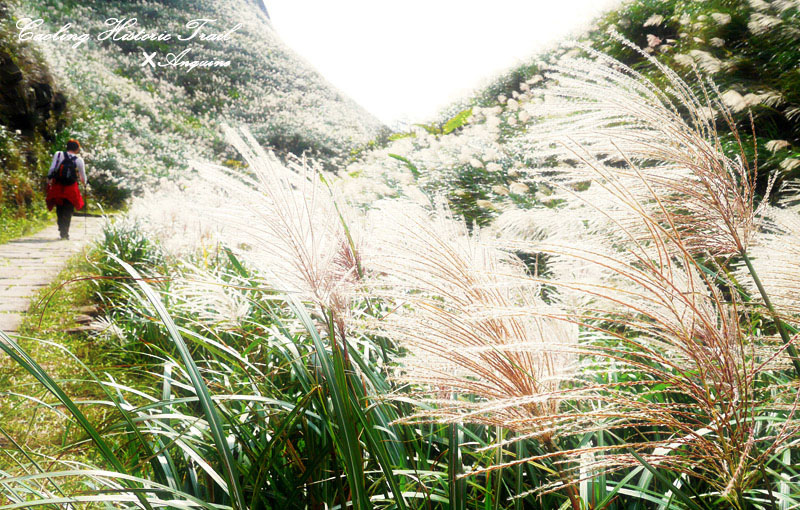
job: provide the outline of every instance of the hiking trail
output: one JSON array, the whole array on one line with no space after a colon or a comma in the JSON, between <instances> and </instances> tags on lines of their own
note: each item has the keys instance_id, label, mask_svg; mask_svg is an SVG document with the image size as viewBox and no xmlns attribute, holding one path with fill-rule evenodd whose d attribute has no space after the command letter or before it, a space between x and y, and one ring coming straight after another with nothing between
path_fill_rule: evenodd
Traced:
<instances>
[{"instance_id":1,"label":"hiking trail","mask_svg":"<svg viewBox=\"0 0 800 510\"><path fill-rule=\"evenodd\" d=\"M70 232L70 240L60 240L57 226L53 224L33 235L11 241L0 246L0 330L12 335L16 333L31 303L31 299L44 287L50 284L64 267L67 260L100 234L105 220L99 216L77 216L73 217Z\"/></svg>"}]
</instances>

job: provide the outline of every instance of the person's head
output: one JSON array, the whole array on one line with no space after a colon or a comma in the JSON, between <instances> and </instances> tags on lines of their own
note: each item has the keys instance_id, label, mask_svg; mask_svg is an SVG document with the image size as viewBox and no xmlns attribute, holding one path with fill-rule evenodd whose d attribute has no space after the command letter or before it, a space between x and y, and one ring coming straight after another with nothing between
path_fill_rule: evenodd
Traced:
<instances>
[{"instance_id":1,"label":"person's head","mask_svg":"<svg viewBox=\"0 0 800 510\"><path fill-rule=\"evenodd\" d=\"M73 139L71 139L66 143L66 148L67 152L77 153L80 152L80 144L77 140Z\"/></svg>"}]
</instances>

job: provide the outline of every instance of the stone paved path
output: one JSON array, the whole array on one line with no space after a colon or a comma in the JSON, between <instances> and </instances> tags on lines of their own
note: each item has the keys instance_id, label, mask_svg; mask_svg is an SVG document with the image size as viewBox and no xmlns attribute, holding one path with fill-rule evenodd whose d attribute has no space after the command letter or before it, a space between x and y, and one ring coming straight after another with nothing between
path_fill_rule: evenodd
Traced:
<instances>
[{"instance_id":1,"label":"stone paved path","mask_svg":"<svg viewBox=\"0 0 800 510\"><path fill-rule=\"evenodd\" d=\"M58 227L54 224L31 236L19 239L0 245L0 329L11 334L16 332L22 320L22 316L28 309L32 297L43 287L47 286L58 274L63 267L67 259L100 234L105 220L100 217L85 217L77 216L72 219L69 241L59 240Z\"/></svg>"}]
</instances>

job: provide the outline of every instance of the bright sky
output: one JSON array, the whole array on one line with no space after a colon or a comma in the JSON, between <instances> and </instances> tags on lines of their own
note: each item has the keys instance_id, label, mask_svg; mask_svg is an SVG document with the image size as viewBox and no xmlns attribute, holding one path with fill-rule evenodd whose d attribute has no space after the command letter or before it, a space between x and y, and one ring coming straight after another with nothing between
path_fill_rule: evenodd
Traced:
<instances>
[{"instance_id":1,"label":"bright sky","mask_svg":"<svg viewBox=\"0 0 800 510\"><path fill-rule=\"evenodd\" d=\"M605 9L617 2L609 0L495 0L491 2L465 0L265 0L273 24L280 37L338 88L385 122L408 121L415 122L429 119L442 107L485 82L500 72L530 57L539 49L583 27Z\"/></svg>"}]
</instances>

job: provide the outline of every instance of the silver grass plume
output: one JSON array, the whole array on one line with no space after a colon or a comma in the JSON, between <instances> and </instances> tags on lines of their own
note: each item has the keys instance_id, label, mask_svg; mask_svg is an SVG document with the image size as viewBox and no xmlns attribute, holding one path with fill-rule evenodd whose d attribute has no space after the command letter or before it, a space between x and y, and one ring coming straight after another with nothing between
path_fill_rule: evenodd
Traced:
<instances>
[{"instance_id":1,"label":"silver grass plume","mask_svg":"<svg viewBox=\"0 0 800 510\"><path fill-rule=\"evenodd\" d=\"M761 205L756 204L755 183L757 172L755 163L747 160L741 141L733 154L723 149L717 130L717 118L729 125L736 141L740 141L732 116L713 85L700 83L700 95L673 71L623 39L659 70L668 85L664 90L631 68L588 47L580 47L589 57L563 59L557 63L548 75L554 86L546 89L539 113L541 120L528 131L526 147L533 151L538 161L558 161L557 166L546 165L530 170L537 180L565 187L605 180L612 173L651 215L672 223L682 229L685 245L694 253L708 252L714 255L732 255L746 250L757 227L757 218Z\"/></svg>"},{"instance_id":2,"label":"silver grass plume","mask_svg":"<svg viewBox=\"0 0 800 510\"><path fill-rule=\"evenodd\" d=\"M197 193L189 207L215 221L217 238L235 251L264 275L268 285L278 291L295 294L299 299L309 301L345 317L349 311L349 297L358 274L357 227L347 232L345 225L358 222L357 214L342 201L338 202L318 171L302 162L283 164L271 153L263 150L246 130L235 131L228 128L226 133L230 141L243 157L247 165L244 172L206 164L195 164L203 183L189 195Z\"/></svg>"},{"instance_id":3,"label":"silver grass plume","mask_svg":"<svg viewBox=\"0 0 800 510\"><path fill-rule=\"evenodd\" d=\"M654 465L702 479L731 502L758 481L759 470L797 431L797 393L787 384L762 385L763 378L785 368L791 343L781 346L774 337L745 329L749 314L735 293L729 297L720 287L735 287L717 258L699 262L699 256L744 256L759 231L767 202L755 203L756 166L747 162L740 143L738 155L728 156L722 149L713 116L721 115L737 135L731 118L711 84L703 89L702 100L674 73L651 58L671 86L666 93L628 67L585 47L591 58L562 60L549 76L557 84L546 95L540 122L529 133L529 144L538 160L560 162L529 170L535 178L555 188L556 205L504 213L494 227L501 246L545 258L540 282L556 289L554 297L581 327L581 339L590 345L582 357L583 377L594 371L598 386L594 408L602 407L605 418L594 425L599 429L638 428L661 432L662 440L646 436L642 441L595 452L595 465L583 467L595 472L639 464L625 449L635 449ZM779 427L765 428L757 424L772 413L782 413L785 419ZM647 397L660 391L680 396L675 403ZM579 403L586 392L586 383L569 400ZM637 373L636 385L623 382L629 373Z\"/></svg>"},{"instance_id":4,"label":"silver grass plume","mask_svg":"<svg viewBox=\"0 0 800 510\"><path fill-rule=\"evenodd\" d=\"M800 259L800 205L779 207L768 207L763 214L764 220L762 229L756 234L753 245L749 251L755 270L760 277L768 294L779 308L787 314L786 320L797 323L800 312ZM753 295L757 296L759 292L749 274L747 267L742 265L737 272L737 277Z\"/></svg>"},{"instance_id":5,"label":"silver grass plume","mask_svg":"<svg viewBox=\"0 0 800 510\"><path fill-rule=\"evenodd\" d=\"M386 335L409 353L403 359L399 379L428 390L420 401L426 409L408 420L423 418L452 422L470 421L502 426L525 435L549 438L559 434L561 390L562 383L573 378L576 365L577 328L563 319L561 311L541 300L539 285L529 279L520 260L484 241L480 232L469 233L463 221L455 218L444 208L431 212L410 204L387 203L372 214L381 221L369 258L371 293L396 303L391 313L370 325L379 333Z\"/></svg>"},{"instance_id":6,"label":"silver grass plume","mask_svg":"<svg viewBox=\"0 0 800 510\"><path fill-rule=\"evenodd\" d=\"M615 176L609 175L603 189L617 200L591 200L597 191L587 193L587 207L568 209L571 219L558 228L551 210L533 209L524 221L544 227L532 232L521 227L519 218L507 218L499 230L499 245L547 258L548 272L538 280L555 289L554 301L559 303L581 330L583 384L566 392L568 401L579 403L581 411L602 416L592 426L599 429L640 428L661 432L663 437L595 452L595 465L583 467L596 472L637 465L637 460L623 450L633 447L652 464L704 479L726 497L752 486L758 479L758 468L799 430L795 415L797 395L790 386L759 384L762 376L788 367L785 351L774 337L757 335L741 327L747 323L747 311L735 297L724 296L712 274L723 274L718 267L698 263L684 241L685 232L677 227L665 227L643 207L637 207L623 186L614 185ZM786 413L784 426L767 432L756 424L769 413ZM680 397L681 405L646 397L665 391ZM636 385L623 382L630 373L637 373ZM587 395L591 379L595 380L591 405ZM629 209L620 215L621 203ZM590 221L598 215L603 221Z\"/></svg>"}]
</instances>

